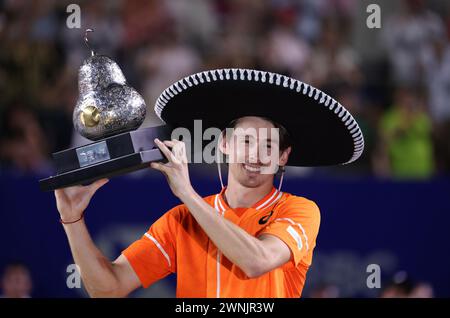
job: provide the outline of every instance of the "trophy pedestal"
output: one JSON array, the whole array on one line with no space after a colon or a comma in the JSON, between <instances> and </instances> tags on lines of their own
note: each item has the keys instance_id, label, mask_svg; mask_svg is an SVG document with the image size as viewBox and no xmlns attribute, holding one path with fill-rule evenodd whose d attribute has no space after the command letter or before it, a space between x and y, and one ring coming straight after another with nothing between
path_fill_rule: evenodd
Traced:
<instances>
[{"instance_id":1,"label":"trophy pedestal","mask_svg":"<svg viewBox=\"0 0 450 318\"><path fill-rule=\"evenodd\" d=\"M53 156L57 174L48 178L39 180L40 189L43 191L49 191L57 189L80 184L85 185L102 178L106 178L145 168L148 167L150 162L159 161L164 161L165 157L154 143L154 139L158 138L161 140L170 139L170 129L166 126L160 126L158 127L144 128L116 135L82 146L69 149L54 153Z\"/></svg>"}]
</instances>

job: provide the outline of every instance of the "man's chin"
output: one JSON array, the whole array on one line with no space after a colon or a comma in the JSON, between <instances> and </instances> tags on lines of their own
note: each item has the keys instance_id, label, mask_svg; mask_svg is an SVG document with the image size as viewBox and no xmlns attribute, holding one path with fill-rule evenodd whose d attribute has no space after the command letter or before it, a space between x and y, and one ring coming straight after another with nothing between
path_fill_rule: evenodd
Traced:
<instances>
[{"instance_id":1,"label":"man's chin","mask_svg":"<svg viewBox=\"0 0 450 318\"><path fill-rule=\"evenodd\" d=\"M264 181L261 175L254 175L256 176L247 177L243 177L240 179L240 183L244 186L248 188L256 188L260 186L264 183Z\"/></svg>"},{"instance_id":2,"label":"man's chin","mask_svg":"<svg viewBox=\"0 0 450 318\"><path fill-rule=\"evenodd\" d=\"M244 187L251 188L258 188L261 184L262 183L250 182L241 182L241 183Z\"/></svg>"}]
</instances>

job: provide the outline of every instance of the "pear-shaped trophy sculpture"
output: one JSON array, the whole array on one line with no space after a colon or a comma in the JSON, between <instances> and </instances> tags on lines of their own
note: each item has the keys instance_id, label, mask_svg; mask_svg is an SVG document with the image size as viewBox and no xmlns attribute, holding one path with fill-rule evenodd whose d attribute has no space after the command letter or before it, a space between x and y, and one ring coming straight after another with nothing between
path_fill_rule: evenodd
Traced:
<instances>
[{"instance_id":1,"label":"pear-shaped trophy sculpture","mask_svg":"<svg viewBox=\"0 0 450 318\"><path fill-rule=\"evenodd\" d=\"M170 129L166 126L137 129L145 119L146 111L146 104L142 97L135 89L128 85L120 67L111 59L104 55L98 55L90 48L87 35L92 29L87 29L85 35L85 43L91 51L91 56L85 60L79 69L78 77L79 97L73 113L73 123L77 132L94 142L86 145L53 153L53 157L57 175L38 181L42 190L46 191L78 184L87 184L101 178L114 176L146 167L153 161L162 161L164 157L153 141L156 137L163 139L169 138Z\"/></svg>"},{"instance_id":2,"label":"pear-shaped trophy sculpture","mask_svg":"<svg viewBox=\"0 0 450 318\"><path fill-rule=\"evenodd\" d=\"M115 62L105 55L98 55L91 49L91 57L85 60L79 70L78 77L79 97L73 113L73 122L76 130L83 136L91 140L96 140L127 131L136 129L141 125L145 118L146 112L146 106L144 101L140 94L126 83L126 80L120 68ZM86 30L85 41L89 48L87 34L91 29Z\"/></svg>"}]
</instances>

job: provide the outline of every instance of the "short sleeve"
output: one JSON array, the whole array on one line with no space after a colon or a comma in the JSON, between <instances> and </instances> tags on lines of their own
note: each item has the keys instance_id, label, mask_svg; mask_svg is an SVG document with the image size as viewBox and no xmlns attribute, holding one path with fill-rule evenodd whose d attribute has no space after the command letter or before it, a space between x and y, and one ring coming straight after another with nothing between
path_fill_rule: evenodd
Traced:
<instances>
[{"instance_id":1,"label":"short sleeve","mask_svg":"<svg viewBox=\"0 0 450 318\"><path fill-rule=\"evenodd\" d=\"M169 274L176 272L176 233L179 222L180 205L167 212L153 224L145 234L122 252L141 281L142 286L146 288L158 280L163 278Z\"/></svg>"},{"instance_id":2,"label":"short sleeve","mask_svg":"<svg viewBox=\"0 0 450 318\"><path fill-rule=\"evenodd\" d=\"M265 234L273 235L277 237L287 244L292 254L293 265L297 266L301 261L309 266L312 260L312 252L315 246L320 224L320 211L318 207L313 201L300 197L292 197L287 200L280 209L275 218L257 236Z\"/></svg>"}]
</instances>

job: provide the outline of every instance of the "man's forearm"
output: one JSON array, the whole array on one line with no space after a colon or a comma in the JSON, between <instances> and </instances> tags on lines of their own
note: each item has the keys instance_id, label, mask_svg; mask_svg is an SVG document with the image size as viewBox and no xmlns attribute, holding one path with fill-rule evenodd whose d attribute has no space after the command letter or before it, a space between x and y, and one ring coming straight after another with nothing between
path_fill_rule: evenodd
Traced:
<instances>
[{"instance_id":1,"label":"man's forearm","mask_svg":"<svg viewBox=\"0 0 450 318\"><path fill-rule=\"evenodd\" d=\"M257 267L264 266L263 262L269 259L267 252L263 247L261 241L248 233L233 223L218 215L217 211L202 199L194 190L188 192L180 198L187 207L193 216L208 236L226 257L244 271L247 276L252 277L259 275L260 271Z\"/></svg>"},{"instance_id":2,"label":"man's forearm","mask_svg":"<svg viewBox=\"0 0 450 318\"><path fill-rule=\"evenodd\" d=\"M109 260L105 257L95 245L92 240L83 219L77 223L64 225L64 229L67 235L73 257L75 262L79 267L80 273L86 289L91 297L96 297L115 296L114 292L118 290L118 281L114 275L113 266Z\"/></svg>"}]
</instances>

